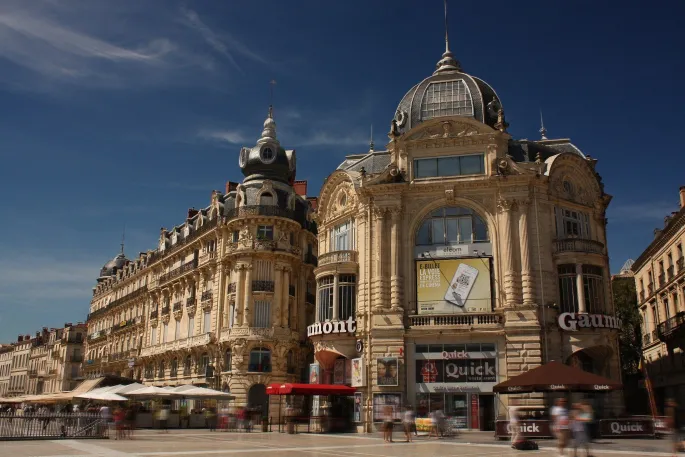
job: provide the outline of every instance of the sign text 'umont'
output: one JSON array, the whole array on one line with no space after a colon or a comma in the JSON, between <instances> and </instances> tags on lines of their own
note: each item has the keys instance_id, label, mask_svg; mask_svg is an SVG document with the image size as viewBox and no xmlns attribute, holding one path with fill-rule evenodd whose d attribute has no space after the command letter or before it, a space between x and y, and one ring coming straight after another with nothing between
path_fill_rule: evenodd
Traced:
<instances>
[{"instance_id":1,"label":"sign text 'umont'","mask_svg":"<svg viewBox=\"0 0 685 457\"><path fill-rule=\"evenodd\" d=\"M356 322L351 316L345 321L335 321L317 322L307 327L307 336L309 337L319 335L325 335L333 333L355 333L356 329Z\"/></svg>"}]
</instances>

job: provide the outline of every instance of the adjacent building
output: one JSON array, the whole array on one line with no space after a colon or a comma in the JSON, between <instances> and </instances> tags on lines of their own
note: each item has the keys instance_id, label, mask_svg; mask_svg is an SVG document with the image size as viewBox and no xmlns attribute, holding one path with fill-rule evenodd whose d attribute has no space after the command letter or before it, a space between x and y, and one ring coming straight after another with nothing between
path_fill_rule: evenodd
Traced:
<instances>
[{"instance_id":1,"label":"adjacent building","mask_svg":"<svg viewBox=\"0 0 685 457\"><path fill-rule=\"evenodd\" d=\"M308 328L317 361L311 368L312 378L358 386L356 420L370 424L381 420L385 405L413 405L421 415L440 408L456 420L459 427L489 430L511 396L496 399L491 390L495 384L553 359L614 379L620 379L617 326L611 295L605 212L612 196L606 194L594 160L567 139L549 139L543 127L541 140L517 140L508 134L503 105L494 89L481 79L465 72L449 50L445 51L434 73L412 87L402 98L394 114L386 148L349 156L325 181L320 194L316 219L319 225L315 323ZM620 394L598 396L595 401L599 414L617 414L623 406ZM547 399L535 395L522 397L524 404L543 407Z\"/></svg>"},{"instance_id":2,"label":"adjacent building","mask_svg":"<svg viewBox=\"0 0 685 457\"><path fill-rule=\"evenodd\" d=\"M654 230L654 239L646 249L635 261L632 267L634 275L643 325L642 341L644 358L648 372L655 390L657 407L662 410L666 398L676 398L680 404L685 403L685 307L685 260L683 254L683 244L685 240L685 186L679 189L680 209L665 217L663 228Z\"/></svg>"},{"instance_id":3,"label":"adjacent building","mask_svg":"<svg viewBox=\"0 0 685 457\"><path fill-rule=\"evenodd\" d=\"M12 356L14 349L14 345L10 344L4 344L0 346L0 397L3 397L7 396L9 386L12 361Z\"/></svg>"},{"instance_id":4,"label":"adjacent building","mask_svg":"<svg viewBox=\"0 0 685 457\"><path fill-rule=\"evenodd\" d=\"M157 248L129 261L122 252L102 268L93 297L89 316L86 361L84 367L86 375L114 374L136 378L154 386L192 384L222 389L236 395L236 404L268 409L266 387L269 383L299 381L313 352L306 345L306 326L314 320L314 270L316 263L316 225L312 220L312 199L306 199L306 181L296 181L296 153L282 147L276 135L276 125L270 108L261 136L253 147L242 148L239 155L239 165L245 177L242 183L227 183L225 192L213 191L210 205L200 210L189 209L185 222L168 230L162 228Z\"/></svg>"}]
</instances>

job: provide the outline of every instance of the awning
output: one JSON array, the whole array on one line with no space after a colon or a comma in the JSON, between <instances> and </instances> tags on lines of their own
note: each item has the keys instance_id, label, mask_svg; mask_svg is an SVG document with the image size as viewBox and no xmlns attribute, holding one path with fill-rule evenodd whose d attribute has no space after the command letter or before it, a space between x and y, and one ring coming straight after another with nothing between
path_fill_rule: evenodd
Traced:
<instances>
[{"instance_id":1,"label":"awning","mask_svg":"<svg viewBox=\"0 0 685 457\"><path fill-rule=\"evenodd\" d=\"M356 392L355 388L342 385L318 384L296 384L286 383L280 385L277 393L270 393L267 387L267 394L272 395L341 395L348 396L352 395Z\"/></svg>"},{"instance_id":2,"label":"awning","mask_svg":"<svg viewBox=\"0 0 685 457\"><path fill-rule=\"evenodd\" d=\"M494 386L493 391L499 393L511 394L539 392L597 392L617 390L622 388L622 384L604 377L573 367L553 361L524 373Z\"/></svg>"},{"instance_id":3,"label":"awning","mask_svg":"<svg viewBox=\"0 0 685 457\"><path fill-rule=\"evenodd\" d=\"M267 395L280 395L280 388L281 384L279 383L275 383L268 386L267 385L266 391Z\"/></svg>"}]
</instances>

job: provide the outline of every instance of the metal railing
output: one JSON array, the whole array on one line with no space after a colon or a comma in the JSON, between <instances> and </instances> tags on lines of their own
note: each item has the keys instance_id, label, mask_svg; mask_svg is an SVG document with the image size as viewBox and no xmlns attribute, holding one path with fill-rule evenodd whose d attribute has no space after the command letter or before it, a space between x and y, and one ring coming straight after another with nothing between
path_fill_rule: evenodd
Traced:
<instances>
[{"instance_id":1,"label":"metal railing","mask_svg":"<svg viewBox=\"0 0 685 457\"><path fill-rule=\"evenodd\" d=\"M258 291L269 292L274 292L274 281L260 280L254 280L256 281L252 281L252 291L254 292Z\"/></svg>"},{"instance_id":2,"label":"metal railing","mask_svg":"<svg viewBox=\"0 0 685 457\"><path fill-rule=\"evenodd\" d=\"M183 309L183 305L180 301L173 304L173 311L175 312L182 311Z\"/></svg>"},{"instance_id":3,"label":"metal railing","mask_svg":"<svg viewBox=\"0 0 685 457\"><path fill-rule=\"evenodd\" d=\"M667 268L667 279L670 280L674 278L674 267L675 266L671 265Z\"/></svg>"},{"instance_id":4,"label":"metal railing","mask_svg":"<svg viewBox=\"0 0 685 457\"><path fill-rule=\"evenodd\" d=\"M640 304L641 303L645 300L645 295L644 291L640 291L638 294Z\"/></svg>"},{"instance_id":5,"label":"metal railing","mask_svg":"<svg viewBox=\"0 0 685 457\"><path fill-rule=\"evenodd\" d=\"M357 262L357 251L349 250L342 250L338 251L333 251L325 253L320 255L318 259L318 266L321 266L334 263L351 262Z\"/></svg>"},{"instance_id":6,"label":"metal railing","mask_svg":"<svg viewBox=\"0 0 685 457\"><path fill-rule=\"evenodd\" d=\"M198 265L197 259L194 259L190 262L182 265L173 270L169 271L169 272L161 275L158 279L160 284L167 282L189 271L196 269Z\"/></svg>"},{"instance_id":7,"label":"metal railing","mask_svg":"<svg viewBox=\"0 0 685 457\"><path fill-rule=\"evenodd\" d=\"M234 282L228 284L227 291L228 294L235 293L236 293L236 283Z\"/></svg>"},{"instance_id":8,"label":"metal railing","mask_svg":"<svg viewBox=\"0 0 685 457\"><path fill-rule=\"evenodd\" d=\"M109 303L109 304L89 314L87 320L90 320L94 318L118 307L133 299L143 295L147 292L148 288L147 286L142 286L142 287Z\"/></svg>"},{"instance_id":9,"label":"metal railing","mask_svg":"<svg viewBox=\"0 0 685 457\"><path fill-rule=\"evenodd\" d=\"M651 296L653 294L654 290L654 288L653 283L649 283L647 286L647 296Z\"/></svg>"},{"instance_id":10,"label":"metal railing","mask_svg":"<svg viewBox=\"0 0 685 457\"><path fill-rule=\"evenodd\" d=\"M685 265L685 258L683 257L681 257L677 259L676 264L678 269L678 273L680 273L683 269Z\"/></svg>"},{"instance_id":11,"label":"metal railing","mask_svg":"<svg viewBox=\"0 0 685 457\"><path fill-rule=\"evenodd\" d=\"M457 315L445 315L439 316L425 315L423 316L419 315L409 316L409 323L412 327L435 326L464 326L469 327L501 325L502 321L501 316L497 314L461 314Z\"/></svg>"},{"instance_id":12,"label":"metal railing","mask_svg":"<svg viewBox=\"0 0 685 457\"><path fill-rule=\"evenodd\" d=\"M0 414L0 440L12 440L74 438L108 438L108 428L104 419L98 414L85 413L67 414L59 414L51 413L45 414L34 413L21 416L10 414Z\"/></svg>"},{"instance_id":13,"label":"metal railing","mask_svg":"<svg viewBox=\"0 0 685 457\"><path fill-rule=\"evenodd\" d=\"M212 300L213 294L214 293L210 290L208 290L201 293L201 301L203 301Z\"/></svg>"},{"instance_id":14,"label":"metal railing","mask_svg":"<svg viewBox=\"0 0 685 457\"><path fill-rule=\"evenodd\" d=\"M659 339L663 339L669 336L685 323L685 312L678 312L675 316L671 317L658 325L657 330L657 334Z\"/></svg>"},{"instance_id":15,"label":"metal railing","mask_svg":"<svg viewBox=\"0 0 685 457\"><path fill-rule=\"evenodd\" d=\"M310 264L316 267L317 266L318 266L318 257L310 253L306 253L304 259L304 260L306 264Z\"/></svg>"},{"instance_id":16,"label":"metal railing","mask_svg":"<svg viewBox=\"0 0 685 457\"><path fill-rule=\"evenodd\" d=\"M163 306L161 311L163 315L168 314L170 313L170 309L171 309L169 304L167 304Z\"/></svg>"},{"instance_id":17,"label":"metal railing","mask_svg":"<svg viewBox=\"0 0 685 457\"><path fill-rule=\"evenodd\" d=\"M665 285L666 281L666 277L664 272L663 272L658 276L659 286L662 287Z\"/></svg>"},{"instance_id":18,"label":"metal railing","mask_svg":"<svg viewBox=\"0 0 685 457\"><path fill-rule=\"evenodd\" d=\"M151 311L150 315L150 319L157 319L159 314L159 312L156 308L155 310Z\"/></svg>"},{"instance_id":19,"label":"metal railing","mask_svg":"<svg viewBox=\"0 0 685 457\"><path fill-rule=\"evenodd\" d=\"M574 238L568 238L570 239L555 240L554 249L554 253L571 252L577 252L597 254L604 254L604 244L600 242L593 240Z\"/></svg>"},{"instance_id":20,"label":"metal railing","mask_svg":"<svg viewBox=\"0 0 685 457\"><path fill-rule=\"evenodd\" d=\"M295 297L295 291L296 293L295 285L289 285L289 296Z\"/></svg>"}]
</instances>

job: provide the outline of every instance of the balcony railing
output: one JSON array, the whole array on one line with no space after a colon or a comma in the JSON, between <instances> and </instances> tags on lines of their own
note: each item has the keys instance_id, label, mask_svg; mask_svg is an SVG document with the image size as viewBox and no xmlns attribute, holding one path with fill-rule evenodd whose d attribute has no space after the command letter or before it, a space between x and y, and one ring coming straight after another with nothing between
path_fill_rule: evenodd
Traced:
<instances>
[{"instance_id":1,"label":"balcony railing","mask_svg":"<svg viewBox=\"0 0 685 457\"><path fill-rule=\"evenodd\" d=\"M214 333L205 333L200 335L159 344L142 349L140 353L140 357L145 357L164 353L169 351L173 351L190 348L198 346L202 346L210 344L214 339Z\"/></svg>"},{"instance_id":2,"label":"balcony railing","mask_svg":"<svg viewBox=\"0 0 685 457\"><path fill-rule=\"evenodd\" d=\"M639 291L638 295L639 297L639 302L641 303L645 301L645 296L644 291Z\"/></svg>"},{"instance_id":3,"label":"balcony railing","mask_svg":"<svg viewBox=\"0 0 685 457\"><path fill-rule=\"evenodd\" d=\"M227 294L236 293L236 283L234 282L230 283L229 283L227 287Z\"/></svg>"},{"instance_id":4,"label":"balcony railing","mask_svg":"<svg viewBox=\"0 0 685 457\"><path fill-rule=\"evenodd\" d=\"M35 369L29 369L28 372L28 376L33 378L37 376L37 370Z\"/></svg>"},{"instance_id":5,"label":"balcony railing","mask_svg":"<svg viewBox=\"0 0 685 457\"><path fill-rule=\"evenodd\" d=\"M216 258L216 254L215 250L210 252L205 252L199 255L199 265L203 265L215 259Z\"/></svg>"},{"instance_id":6,"label":"balcony railing","mask_svg":"<svg viewBox=\"0 0 685 457\"><path fill-rule=\"evenodd\" d=\"M335 263L357 262L357 251L349 250L342 250L340 251L334 251L323 254L320 255L318 259L318 266L322 266Z\"/></svg>"},{"instance_id":7,"label":"balcony railing","mask_svg":"<svg viewBox=\"0 0 685 457\"><path fill-rule=\"evenodd\" d=\"M651 332L652 341L655 342L657 342L659 339L658 332L659 331L655 330Z\"/></svg>"},{"instance_id":8,"label":"balcony railing","mask_svg":"<svg viewBox=\"0 0 685 457\"><path fill-rule=\"evenodd\" d=\"M131 319L124 320L116 324L111 327L111 331L117 331L123 329L132 325L136 323L136 319L134 318L129 318Z\"/></svg>"},{"instance_id":9,"label":"balcony railing","mask_svg":"<svg viewBox=\"0 0 685 457\"><path fill-rule=\"evenodd\" d=\"M651 296L654 292L654 288L653 283L649 283L647 286L647 297Z\"/></svg>"},{"instance_id":10,"label":"balcony railing","mask_svg":"<svg viewBox=\"0 0 685 457\"><path fill-rule=\"evenodd\" d=\"M305 263L308 264L315 266L315 267L318 266L318 257L310 253L306 253L304 259Z\"/></svg>"},{"instance_id":11,"label":"balcony railing","mask_svg":"<svg viewBox=\"0 0 685 457\"><path fill-rule=\"evenodd\" d=\"M604 244L600 242L593 240L574 238L567 238L569 239L555 240L554 249L554 253L557 254L565 252L575 252L595 254L604 254Z\"/></svg>"},{"instance_id":12,"label":"balcony railing","mask_svg":"<svg viewBox=\"0 0 685 457\"><path fill-rule=\"evenodd\" d=\"M148 288L146 285L140 288L111 302L107 305L93 312L88 315L88 320L91 320L96 317L102 315L108 311L112 310L135 298L142 296L147 292Z\"/></svg>"},{"instance_id":13,"label":"balcony railing","mask_svg":"<svg viewBox=\"0 0 685 457\"><path fill-rule=\"evenodd\" d=\"M674 316L659 324L657 328L657 334L659 339L664 340L669 339L674 336L677 332L685 327L683 324L685 324L685 312L679 312Z\"/></svg>"},{"instance_id":14,"label":"balcony railing","mask_svg":"<svg viewBox=\"0 0 685 457\"><path fill-rule=\"evenodd\" d=\"M212 228L217 226L219 219L217 218L206 222L199 228L186 237L177 241L174 245L169 247L162 251L158 250L154 251L148 258L148 265L149 265L177 251L182 246L189 244L205 233L211 230Z\"/></svg>"},{"instance_id":15,"label":"balcony railing","mask_svg":"<svg viewBox=\"0 0 685 457\"><path fill-rule=\"evenodd\" d=\"M180 301L173 304L173 310L174 312L178 312L183 310L183 305Z\"/></svg>"},{"instance_id":16,"label":"balcony railing","mask_svg":"<svg viewBox=\"0 0 685 457\"><path fill-rule=\"evenodd\" d=\"M666 274L667 272L667 279L670 280L674 278L674 267L675 266L671 265L667 268Z\"/></svg>"},{"instance_id":17,"label":"balcony railing","mask_svg":"<svg viewBox=\"0 0 685 457\"><path fill-rule=\"evenodd\" d=\"M266 292L274 292L274 281L260 280L254 280L256 281L252 281L252 291L255 292L259 291Z\"/></svg>"},{"instance_id":18,"label":"balcony railing","mask_svg":"<svg viewBox=\"0 0 685 457\"><path fill-rule=\"evenodd\" d=\"M156 308L155 310L151 311L150 315L150 319L157 319L159 314L159 312Z\"/></svg>"},{"instance_id":19,"label":"balcony railing","mask_svg":"<svg viewBox=\"0 0 685 457\"><path fill-rule=\"evenodd\" d=\"M445 315L441 316L423 315L419 315L409 316L409 322L411 327L427 327L458 326L470 328L471 327L481 327L485 326L492 327L502 325L502 319L500 315L496 314L460 314L458 315Z\"/></svg>"},{"instance_id":20,"label":"balcony railing","mask_svg":"<svg viewBox=\"0 0 685 457\"><path fill-rule=\"evenodd\" d=\"M676 262L678 273L679 273L684 270L683 269L685 265L685 258L683 257L679 257Z\"/></svg>"},{"instance_id":21,"label":"balcony railing","mask_svg":"<svg viewBox=\"0 0 685 457\"><path fill-rule=\"evenodd\" d=\"M163 306L161 311L162 313L162 315L166 315L170 313L170 305L168 304Z\"/></svg>"},{"instance_id":22,"label":"balcony railing","mask_svg":"<svg viewBox=\"0 0 685 457\"><path fill-rule=\"evenodd\" d=\"M197 258L188 263L183 264L175 269L170 271L167 273L160 275L159 279L159 283L161 284L169 281L189 271L196 269L198 265Z\"/></svg>"},{"instance_id":23,"label":"balcony railing","mask_svg":"<svg viewBox=\"0 0 685 457\"><path fill-rule=\"evenodd\" d=\"M206 290L208 291L203 291L203 293L201 295L201 301L203 302L207 301L212 300L213 296L213 292L210 290Z\"/></svg>"}]
</instances>

